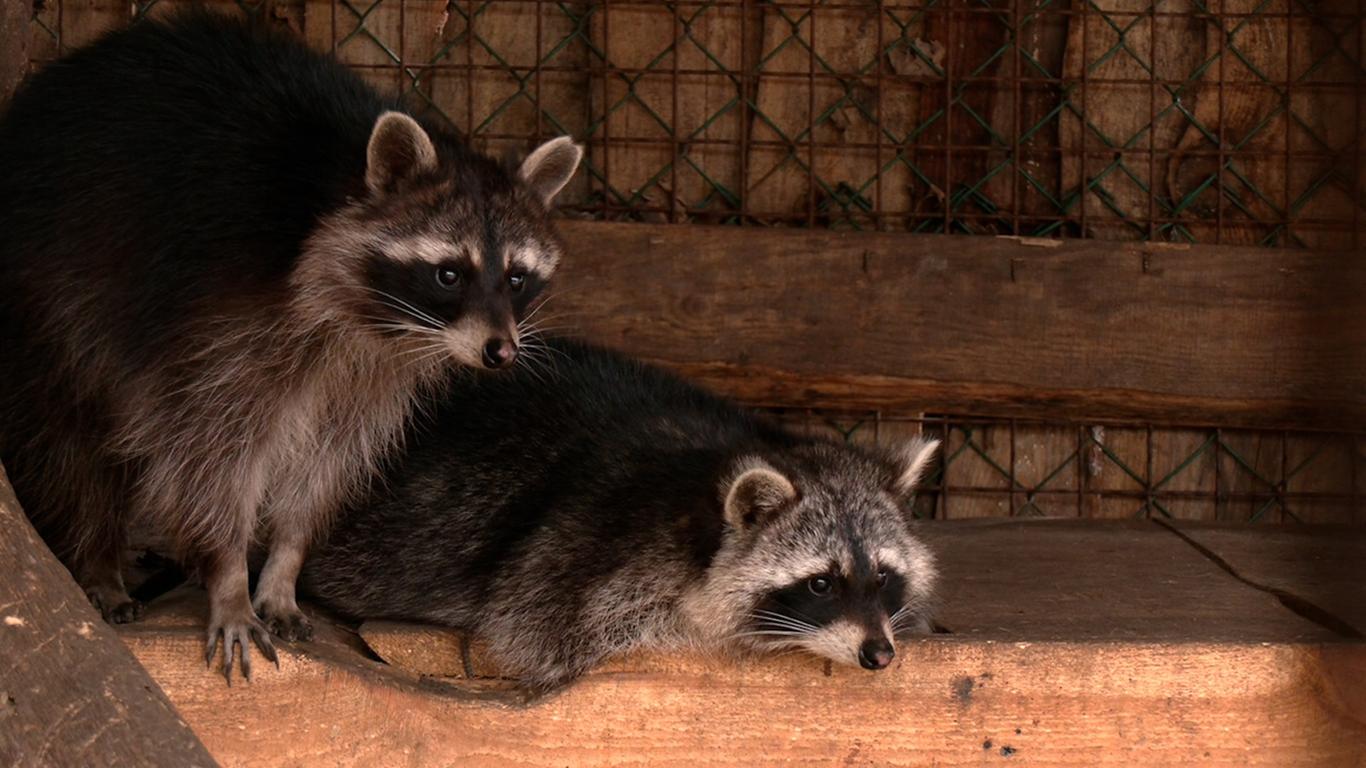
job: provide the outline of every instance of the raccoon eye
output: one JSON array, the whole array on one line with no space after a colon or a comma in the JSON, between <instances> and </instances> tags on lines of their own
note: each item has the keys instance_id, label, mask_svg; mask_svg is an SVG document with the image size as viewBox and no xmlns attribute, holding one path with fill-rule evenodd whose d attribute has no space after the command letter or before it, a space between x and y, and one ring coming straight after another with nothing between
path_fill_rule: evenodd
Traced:
<instances>
[{"instance_id":1,"label":"raccoon eye","mask_svg":"<svg viewBox=\"0 0 1366 768\"><path fill-rule=\"evenodd\" d=\"M520 271L510 274L507 279L510 288L515 292L520 292L524 287L526 280L526 273Z\"/></svg>"},{"instance_id":2,"label":"raccoon eye","mask_svg":"<svg viewBox=\"0 0 1366 768\"><path fill-rule=\"evenodd\" d=\"M879 588L885 587L888 580L888 574L886 570L879 570L876 575L876 581Z\"/></svg>"},{"instance_id":3,"label":"raccoon eye","mask_svg":"<svg viewBox=\"0 0 1366 768\"><path fill-rule=\"evenodd\" d=\"M441 266L436 269L435 275L437 282L443 287L449 288L455 286L459 281L459 273L453 267L445 266Z\"/></svg>"},{"instance_id":4,"label":"raccoon eye","mask_svg":"<svg viewBox=\"0 0 1366 768\"><path fill-rule=\"evenodd\" d=\"M808 588L814 595L823 596L829 594L833 587L833 580L827 576L822 575L810 578L808 582Z\"/></svg>"}]
</instances>

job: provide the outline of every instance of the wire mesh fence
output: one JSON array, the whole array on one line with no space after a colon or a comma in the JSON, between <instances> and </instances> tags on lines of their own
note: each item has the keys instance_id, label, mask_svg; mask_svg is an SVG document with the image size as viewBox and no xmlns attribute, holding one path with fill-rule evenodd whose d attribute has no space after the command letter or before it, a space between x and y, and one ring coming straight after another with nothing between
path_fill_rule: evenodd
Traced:
<instances>
[{"instance_id":1,"label":"wire mesh fence","mask_svg":"<svg viewBox=\"0 0 1366 768\"><path fill-rule=\"evenodd\" d=\"M552 134L570 133L588 142L587 171L566 199L569 211L601 218L685 222L766 224L1343 248L1360 246L1363 230L1362 102L1365 98L1363 0L934 0L920 2L707 0L566 2L547 0L221 0L222 5L281 20L418 109L440 117L489 149L522 149ZM163 11L176 0L65 3L43 0L34 17L39 59L109 23ZM88 18L69 24L73 10Z\"/></svg>"},{"instance_id":2,"label":"wire mesh fence","mask_svg":"<svg viewBox=\"0 0 1366 768\"><path fill-rule=\"evenodd\" d=\"M1017 517L1156 518L1255 523L1366 523L1366 435L1315 432L1163 427L1146 424L1092 424L947 416L900 416L876 412L846 413L779 411L778 417L797 428L857 443L892 445L913 435L937 437L943 444L942 461L925 483L915 510L924 518Z\"/></svg>"},{"instance_id":3,"label":"wire mesh fence","mask_svg":"<svg viewBox=\"0 0 1366 768\"><path fill-rule=\"evenodd\" d=\"M921 2L707 0L574 2L551 0L217 0L216 5L290 27L420 113L446 122L489 152L519 152L552 135L572 134L589 146L584 170L562 196L565 215L619 220L817 227L1359 249L1366 240L1362 111L1366 96L1366 0L925 0ZM917 414L784 412L780 416L804 429L831 431L845 439L884 441L922 431L945 440L944 462L919 502L922 516L1002 516L1164 517L1257 522L1366 522L1366 435L966 418ZM30 53L35 67L111 27L173 9L182 0L37 0Z\"/></svg>"}]
</instances>

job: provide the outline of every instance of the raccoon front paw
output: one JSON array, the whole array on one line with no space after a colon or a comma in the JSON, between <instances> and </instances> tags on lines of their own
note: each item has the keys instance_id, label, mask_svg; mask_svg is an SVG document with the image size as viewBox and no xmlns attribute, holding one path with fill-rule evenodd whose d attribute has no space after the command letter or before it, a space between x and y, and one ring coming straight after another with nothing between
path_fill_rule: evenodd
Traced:
<instances>
[{"instance_id":1,"label":"raccoon front paw","mask_svg":"<svg viewBox=\"0 0 1366 768\"><path fill-rule=\"evenodd\" d=\"M105 622L111 624L123 624L130 623L140 620L143 615L144 607L142 603L129 597L126 593L120 590L97 589L86 590L86 595L91 603L101 614Z\"/></svg>"},{"instance_id":2,"label":"raccoon front paw","mask_svg":"<svg viewBox=\"0 0 1366 768\"><path fill-rule=\"evenodd\" d=\"M243 677L250 681L251 671L250 645L253 641L264 657L279 667L278 657L266 625L249 610L244 615L234 615L226 617L211 617L206 637L205 663L211 668L221 642L223 649L223 674L227 683L231 686L234 650L240 649L240 666Z\"/></svg>"},{"instance_id":3,"label":"raccoon front paw","mask_svg":"<svg viewBox=\"0 0 1366 768\"><path fill-rule=\"evenodd\" d=\"M274 611L267 611L263 612L267 626L272 634L286 641L305 641L311 639L313 632L313 627L310 620L296 608L292 612Z\"/></svg>"}]
</instances>

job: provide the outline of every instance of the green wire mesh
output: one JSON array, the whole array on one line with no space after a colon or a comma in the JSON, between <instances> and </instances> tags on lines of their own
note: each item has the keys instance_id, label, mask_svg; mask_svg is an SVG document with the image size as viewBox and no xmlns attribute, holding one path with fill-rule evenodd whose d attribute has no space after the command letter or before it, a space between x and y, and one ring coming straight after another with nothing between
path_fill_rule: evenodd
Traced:
<instances>
[{"instance_id":1,"label":"green wire mesh","mask_svg":"<svg viewBox=\"0 0 1366 768\"><path fill-rule=\"evenodd\" d=\"M411 106L445 121L491 152L521 152L550 136L571 133L589 146L585 170L562 196L566 214L616 220L794 226L1360 249L1366 227L1362 114L1366 93L1361 0L927 0L920 4L842 0L828 2L459 0L217 0L216 6L287 26ZM916 507L924 517L1011 516L1164 517L1272 522L1362 522L1366 517L1366 436L870 414L784 413L793 424L853 441L888 442L923 432L945 440L944 460ZM111 26L169 10L184 0L43 0L35 5L30 53L36 67Z\"/></svg>"},{"instance_id":2,"label":"green wire mesh","mask_svg":"<svg viewBox=\"0 0 1366 768\"><path fill-rule=\"evenodd\" d=\"M565 199L567 210L596 218L1243 244L1344 249L1360 247L1366 224L1363 184L1363 12L1360 0L927 0L921 4L844 0L789 2L730 0L560 2L552 0L221 0L217 4L287 23L417 109L442 117L490 150L516 152L554 134L570 133L589 143L586 171ZM44 0L34 15L35 58L42 59L89 35L91 13L108 22L162 12L179 0L68 4Z\"/></svg>"},{"instance_id":3,"label":"green wire mesh","mask_svg":"<svg viewBox=\"0 0 1366 768\"><path fill-rule=\"evenodd\" d=\"M913 435L935 436L943 442L942 462L926 480L915 508L920 517L957 518L990 516L1190 519L1250 523L1359 523L1366 520L1366 437L1329 433L1160 427L1137 424L1100 425L942 416L900 417L879 413L778 412L781 418L797 427L853 443L892 445Z\"/></svg>"}]
</instances>

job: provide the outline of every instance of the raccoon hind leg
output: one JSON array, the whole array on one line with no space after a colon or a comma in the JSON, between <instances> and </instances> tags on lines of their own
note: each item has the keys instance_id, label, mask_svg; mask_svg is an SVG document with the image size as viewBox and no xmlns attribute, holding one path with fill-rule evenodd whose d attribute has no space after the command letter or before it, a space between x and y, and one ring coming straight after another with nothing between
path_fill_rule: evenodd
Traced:
<instances>
[{"instance_id":1,"label":"raccoon hind leg","mask_svg":"<svg viewBox=\"0 0 1366 768\"><path fill-rule=\"evenodd\" d=\"M122 561L125 536L121 530L115 533L111 531L96 544L94 549L83 550L72 562L71 567L73 574L93 606L99 611L106 622L113 624L129 623L141 619L144 611L143 604L131 597L123 580Z\"/></svg>"},{"instance_id":2,"label":"raccoon hind leg","mask_svg":"<svg viewBox=\"0 0 1366 768\"><path fill-rule=\"evenodd\" d=\"M131 597L124 582L122 568L127 542L126 517L128 482L123 473L113 468L117 463L90 445L79 426L45 436L50 442L31 445L32 451L9 459L16 487L25 489L25 505L33 522L51 549L56 553L106 622L113 624L130 623L143 617L143 605Z\"/></svg>"}]
</instances>

